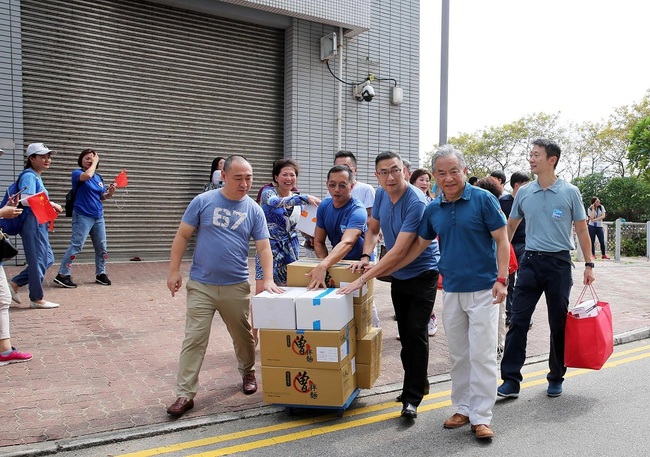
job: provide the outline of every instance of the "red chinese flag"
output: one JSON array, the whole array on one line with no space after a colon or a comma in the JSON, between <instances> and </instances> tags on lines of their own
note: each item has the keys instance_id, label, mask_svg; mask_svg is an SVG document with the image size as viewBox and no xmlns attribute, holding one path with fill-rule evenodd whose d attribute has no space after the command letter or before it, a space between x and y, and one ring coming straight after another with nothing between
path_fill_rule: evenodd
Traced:
<instances>
[{"instance_id":1,"label":"red chinese flag","mask_svg":"<svg viewBox=\"0 0 650 457\"><path fill-rule=\"evenodd\" d=\"M58 217L58 213L53 208L45 192L40 192L26 199L39 224L41 224L52 221Z\"/></svg>"},{"instance_id":2,"label":"red chinese flag","mask_svg":"<svg viewBox=\"0 0 650 457\"><path fill-rule=\"evenodd\" d=\"M125 169L119 173L115 179L116 186L119 188L121 187L125 187L128 185L128 181L126 171Z\"/></svg>"}]
</instances>

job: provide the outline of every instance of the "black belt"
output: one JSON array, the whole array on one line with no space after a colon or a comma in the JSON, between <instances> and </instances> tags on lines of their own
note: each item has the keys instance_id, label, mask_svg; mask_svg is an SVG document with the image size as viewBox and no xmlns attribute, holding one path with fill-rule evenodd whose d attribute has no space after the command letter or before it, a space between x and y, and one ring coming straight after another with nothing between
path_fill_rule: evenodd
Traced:
<instances>
[{"instance_id":1,"label":"black belt","mask_svg":"<svg viewBox=\"0 0 650 457\"><path fill-rule=\"evenodd\" d=\"M525 250L525 254L529 256L543 256L552 257L572 264L570 252L568 250L553 252L535 251Z\"/></svg>"}]
</instances>

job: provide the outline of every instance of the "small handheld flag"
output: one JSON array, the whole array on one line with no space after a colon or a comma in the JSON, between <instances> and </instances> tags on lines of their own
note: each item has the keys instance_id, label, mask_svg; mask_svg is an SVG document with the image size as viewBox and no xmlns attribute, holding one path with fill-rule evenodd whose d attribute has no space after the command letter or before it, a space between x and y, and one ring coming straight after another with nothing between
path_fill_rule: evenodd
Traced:
<instances>
[{"instance_id":1,"label":"small handheld flag","mask_svg":"<svg viewBox=\"0 0 650 457\"><path fill-rule=\"evenodd\" d=\"M45 192L40 192L33 195L26 199L31 209L39 224L53 221L58 217L58 213L54 209Z\"/></svg>"},{"instance_id":2,"label":"small handheld flag","mask_svg":"<svg viewBox=\"0 0 650 457\"><path fill-rule=\"evenodd\" d=\"M115 179L115 183L118 188L125 187L128 185L128 181L126 171L124 168L117 176Z\"/></svg>"}]
</instances>

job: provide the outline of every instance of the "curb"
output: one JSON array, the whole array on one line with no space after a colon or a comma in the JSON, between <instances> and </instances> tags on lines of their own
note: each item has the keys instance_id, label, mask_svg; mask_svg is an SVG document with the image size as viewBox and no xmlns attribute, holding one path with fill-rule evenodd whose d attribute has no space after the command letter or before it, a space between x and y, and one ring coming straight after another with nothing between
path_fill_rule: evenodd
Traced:
<instances>
[{"instance_id":1,"label":"curb","mask_svg":"<svg viewBox=\"0 0 650 457\"><path fill-rule=\"evenodd\" d=\"M113 431L54 441L15 446L6 450L0 449L0 457L19 457L51 455L58 453L83 449L130 440L139 439L233 421L278 413L284 411L283 407L269 405L234 413L227 413L164 423L138 427L123 430ZM614 345L619 345L650 338L650 327L627 332L614 336ZM393 383L362 391L358 398L372 397L399 391L402 383ZM451 376L447 373L429 377L430 384L436 384L449 381ZM534 357L527 358L525 365L534 364L548 360L548 354Z\"/></svg>"}]
</instances>

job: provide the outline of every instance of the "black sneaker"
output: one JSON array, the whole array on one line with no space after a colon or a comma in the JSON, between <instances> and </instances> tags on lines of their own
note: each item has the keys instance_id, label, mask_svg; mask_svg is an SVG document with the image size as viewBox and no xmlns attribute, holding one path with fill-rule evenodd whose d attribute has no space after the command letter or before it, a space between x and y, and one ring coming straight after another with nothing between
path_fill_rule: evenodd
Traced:
<instances>
[{"instance_id":1,"label":"black sneaker","mask_svg":"<svg viewBox=\"0 0 650 457\"><path fill-rule=\"evenodd\" d=\"M101 274L96 276L96 283L107 286L111 285L111 282L108 277L105 273L103 273Z\"/></svg>"},{"instance_id":2,"label":"black sneaker","mask_svg":"<svg viewBox=\"0 0 650 457\"><path fill-rule=\"evenodd\" d=\"M54 280L55 283L65 288L76 288L77 284L73 283L70 275L65 275L57 274L57 275Z\"/></svg>"}]
</instances>

